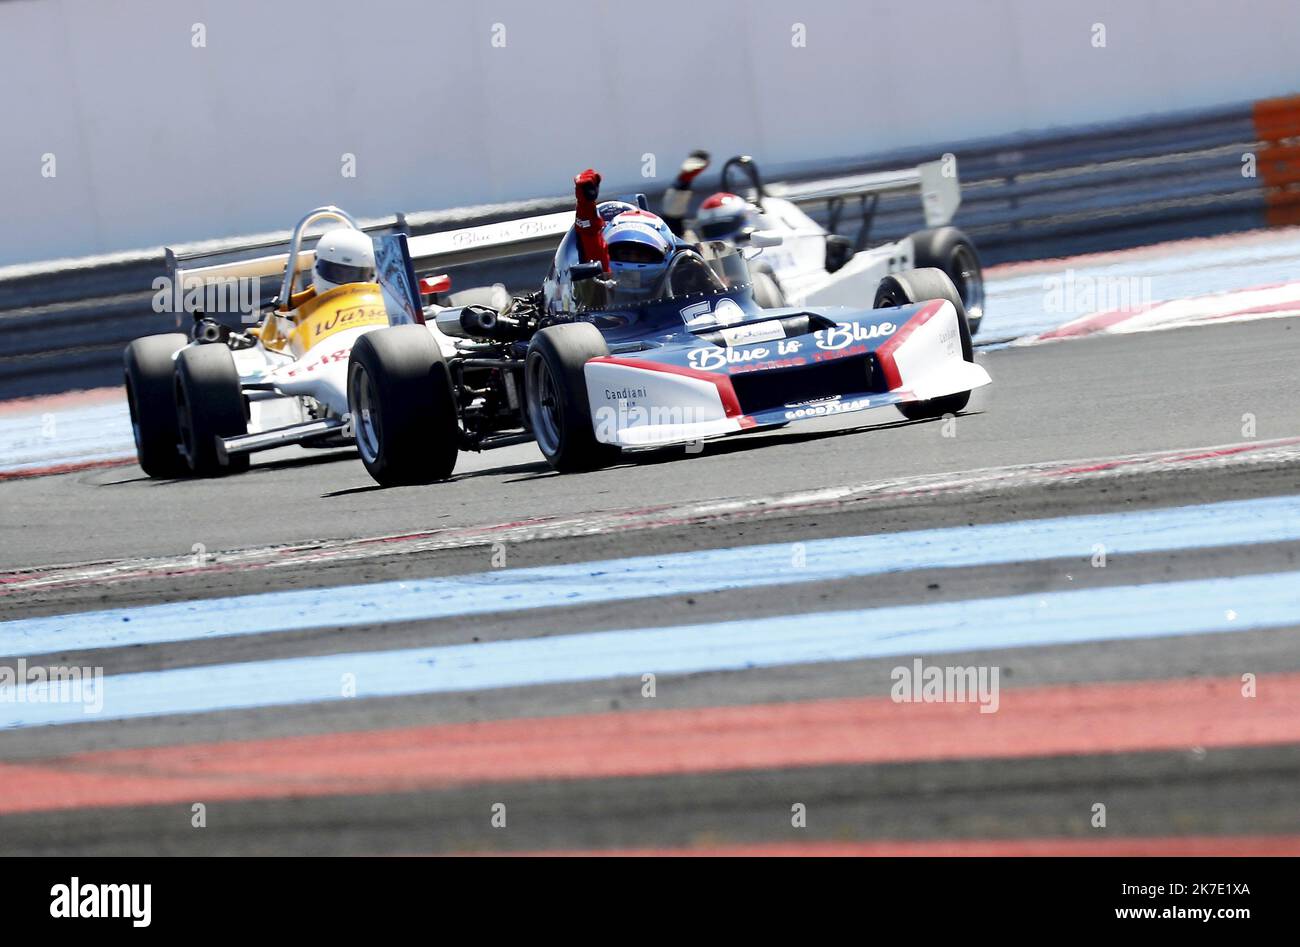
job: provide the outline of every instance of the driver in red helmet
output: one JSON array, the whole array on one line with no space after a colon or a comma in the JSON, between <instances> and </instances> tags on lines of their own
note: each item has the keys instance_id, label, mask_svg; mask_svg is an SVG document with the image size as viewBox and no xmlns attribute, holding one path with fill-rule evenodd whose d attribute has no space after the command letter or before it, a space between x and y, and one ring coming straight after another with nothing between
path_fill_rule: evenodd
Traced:
<instances>
[{"instance_id":1,"label":"driver in red helmet","mask_svg":"<svg viewBox=\"0 0 1300 947\"><path fill-rule=\"evenodd\" d=\"M690 199L690 190L694 179L710 165L708 152L696 150L686 159L675 181L665 194L663 202L663 216L676 235L685 236L690 232L690 239L704 241L720 240L735 244L744 243L752 231L760 227L761 220L759 210L743 197L729 192L716 192L702 202L693 221L687 221Z\"/></svg>"}]
</instances>

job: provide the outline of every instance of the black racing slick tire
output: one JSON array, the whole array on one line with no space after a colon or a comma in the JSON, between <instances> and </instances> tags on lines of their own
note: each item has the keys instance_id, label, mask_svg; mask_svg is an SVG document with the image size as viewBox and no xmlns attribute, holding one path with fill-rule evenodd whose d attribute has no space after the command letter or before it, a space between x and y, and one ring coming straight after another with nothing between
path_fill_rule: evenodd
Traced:
<instances>
[{"instance_id":1,"label":"black racing slick tire","mask_svg":"<svg viewBox=\"0 0 1300 947\"><path fill-rule=\"evenodd\" d=\"M547 327L536 333L530 343L525 364L525 387L529 426L551 468L561 472L593 470L617 461L621 450L597 440L586 385L584 367L589 359L609 355L608 347L601 333L591 324L578 322Z\"/></svg>"},{"instance_id":2,"label":"black racing slick tire","mask_svg":"<svg viewBox=\"0 0 1300 947\"><path fill-rule=\"evenodd\" d=\"M226 458L218 447L218 440L247 434L247 407L232 353L225 344L214 343L188 346L176 358L175 386L175 410L180 431L180 443L192 474L207 477L244 471L249 467L249 454L237 454Z\"/></svg>"},{"instance_id":3,"label":"black racing slick tire","mask_svg":"<svg viewBox=\"0 0 1300 947\"><path fill-rule=\"evenodd\" d=\"M973 344L963 301L947 274L936 267L899 272L885 277L877 289L874 308L910 305L931 300L944 299L951 303L957 314L960 339L964 361L974 362ZM926 401L897 404L898 409L909 420L931 419L958 413L968 405L971 393L967 391Z\"/></svg>"},{"instance_id":4,"label":"black racing slick tire","mask_svg":"<svg viewBox=\"0 0 1300 947\"><path fill-rule=\"evenodd\" d=\"M405 325L379 329L361 336L351 348L348 376L348 400L352 426L363 463L375 482L387 487L447 480L454 471L459 452L460 430L451 376L438 344L428 329L421 325Z\"/></svg>"},{"instance_id":5,"label":"black racing slick tire","mask_svg":"<svg viewBox=\"0 0 1300 947\"><path fill-rule=\"evenodd\" d=\"M174 333L139 338L129 344L124 353L124 382L139 465L151 478L175 478L189 475L189 466L180 449L180 434L174 400L175 354L187 345L189 340L183 333Z\"/></svg>"},{"instance_id":6,"label":"black racing slick tire","mask_svg":"<svg viewBox=\"0 0 1300 947\"><path fill-rule=\"evenodd\" d=\"M914 268L919 269L933 267L944 271L955 286L966 308L969 331L972 336L978 333L985 307L985 291L980 257L971 239L956 227L947 226L917 232L911 235L914 249Z\"/></svg>"}]
</instances>

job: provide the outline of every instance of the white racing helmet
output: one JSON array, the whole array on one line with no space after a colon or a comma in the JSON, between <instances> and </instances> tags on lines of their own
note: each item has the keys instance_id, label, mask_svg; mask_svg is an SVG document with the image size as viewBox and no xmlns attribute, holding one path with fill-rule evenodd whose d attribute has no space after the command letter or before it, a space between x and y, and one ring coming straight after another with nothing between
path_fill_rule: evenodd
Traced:
<instances>
[{"instance_id":1,"label":"white racing helmet","mask_svg":"<svg viewBox=\"0 0 1300 947\"><path fill-rule=\"evenodd\" d=\"M375 273L375 259L372 239L361 231L349 228L340 228L326 232L320 239L316 247L313 274L313 285L318 296L339 286L362 282L373 282Z\"/></svg>"}]
</instances>

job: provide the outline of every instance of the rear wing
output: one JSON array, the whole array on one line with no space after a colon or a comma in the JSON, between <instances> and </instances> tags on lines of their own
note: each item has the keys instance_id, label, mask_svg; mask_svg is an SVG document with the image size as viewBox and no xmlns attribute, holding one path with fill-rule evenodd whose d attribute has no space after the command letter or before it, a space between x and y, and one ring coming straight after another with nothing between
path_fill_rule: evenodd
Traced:
<instances>
[{"instance_id":1,"label":"rear wing","mask_svg":"<svg viewBox=\"0 0 1300 947\"><path fill-rule=\"evenodd\" d=\"M573 222L574 212L561 212L409 237L409 252L417 274L456 265L488 261L556 249ZM289 256L288 252L251 256L256 250L285 245L287 239L276 237L263 242L186 254L169 249L165 251L168 276L179 284L246 278L280 278L285 272ZM377 239L406 229L400 215L390 221L359 228ZM303 272L314 266L314 250L299 251L295 272Z\"/></svg>"},{"instance_id":2,"label":"rear wing","mask_svg":"<svg viewBox=\"0 0 1300 947\"><path fill-rule=\"evenodd\" d=\"M956 158L953 158L924 163L910 169L845 176L800 184L776 183L767 188L769 194L804 206L851 198L919 190L927 227L945 226L951 222L962 200Z\"/></svg>"},{"instance_id":3,"label":"rear wing","mask_svg":"<svg viewBox=\"0 0 1300 947\"><path fill-rule=\"evenodd\" d=\"M766 185L762 182L752 158L743 155L731 159L722 167L722 190L745 195L761 207L764 198L771 197L789 201L808 211L824 206L828 214L827 230L836 231L849 202L856 199L862 219L857 244L859 249L865 246L878 201L882 195L915 191L920 195L926 227L945 226L951 222L961 204L961 190L956 156L947 153L939 160L923 163L908 169L850 175L799 183L777 182Z\"/></svg>"},{"instance_id":4,"label":"rear wing","mask_svg":"<svg viewBox=\"0 0 1300 947\"><path fill-rule=\"evenodd\" d=\"M391 323L422 321L417 277L455 265L483 262L554 250L572 225L575 213L568 211L510 220L411 237L406 234L406 221L402 215L358 224L337 207L313 210L289 236L273 235L251 242L201 247L196 252L165 251L168 310L174 310L178 327L183 313L239 312L246 322L256 321L254 316L272 301L285 298L297 275L309 272L315 261L314 249L299 249L290 274L290 257L308 225L330 218L346 221L369 235L375 240L378 281L384 290Z\"/></svg>"},{"instance_id":5,"label":"rear wing","mask_svg":"<svg viewBox=\"0 0 1300 947\"><path fill-rule=\"evenodd\" d=\"M244 323L256 322L256 315L273 302L277 296L288 260L288 253L245 256L249 250L265 249L284 242L277 241L266 244L185 254L165 248L166 283L155 282L154 289L167 293L166 306L161 310L175 313L175 326L182 327L183 314L216 314L226 312L230 307L223 302L213 305L214 300L235 298ZM300 252L295 274L310 269L314 262L314 251Z\"/></svg>"}]
</instances>

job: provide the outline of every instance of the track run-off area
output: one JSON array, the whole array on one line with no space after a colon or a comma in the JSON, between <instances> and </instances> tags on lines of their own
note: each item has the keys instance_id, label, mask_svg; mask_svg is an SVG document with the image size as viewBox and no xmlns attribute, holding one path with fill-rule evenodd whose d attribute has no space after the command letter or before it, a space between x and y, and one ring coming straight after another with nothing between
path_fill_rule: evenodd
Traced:
<instances>
[{"instance_id":1,"label":"track run-off area","mask_svg":"<svg viewBox=\"0 0 1300 947\"><path fill-rule=\"evenodd\" d=\"M910 423L889 409L644 455L590 475L553 475L532 444L463 457L451 482L380 490L350 451L287 450L259 456L248 474L212 481L151 481L122 457L123 408L112 392L0 407L0 437L8 446L0 495L0 851L6 854L630 852L820 854L1300 854L1300 294L1292 293L1300 236L1287 230L992 270L980 361L994 379L956 419ZM1150 291L1132 310L1055 311L1067 279L1149 279ZM42 674L85 672L60 684Z\"/></svg>"}]
</instances>

